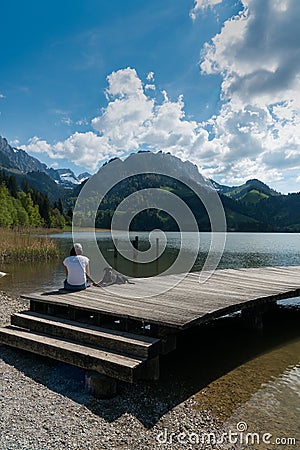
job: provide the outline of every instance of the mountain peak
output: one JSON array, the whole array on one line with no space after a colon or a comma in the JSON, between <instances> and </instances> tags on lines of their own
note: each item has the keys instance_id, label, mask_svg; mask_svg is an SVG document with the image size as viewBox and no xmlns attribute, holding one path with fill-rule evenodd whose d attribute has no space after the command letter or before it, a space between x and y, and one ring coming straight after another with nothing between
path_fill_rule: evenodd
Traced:
<instances>
[{"instance_id":1,"label":"mountain peak","mask_svg":"<svg viewBox=\"0 0 300 450\"><path fill-rule=\"evenodd\" d=\"M0 153L2 157L1 162L4 167L11 168L15 168L21 171L26 173L34 171L46 172L47 166L39 161L38 159L30 156L24 150L16 148L11 146L6 139L0 136Z\"/></svg>"},{"instance_id":2,"label":"mountain peak","mask_svg":"<svg viewBox=\"0 0 300 450\"><path fill-rule=\"evenodd\" d=\"M7 139L0 136L0 167L10 170L12 169L16 169L25 174L33 172L41 172L46 174L59 185L67 188L71 188L90 177L90 174L86 172L77 177L72 170L68 168L64 169L59 169L49 168L44 164L40 162L37 158L31 156L24 150L13 147L8 143Z\"/></svg>"},{"instance_id":3,"label":"mountain peak","mask_svg":"<svg viewBox=\"0 0 300 450\"><path fill-rule=\"evenodd\" d=\"M273 189L263 182L257 179L251 179L244 183L248 186L252 187L252 189L257 189L262 192L268 195L274 196L275 195L279 195L279 193Z\"/></svg>"}]
</instances>

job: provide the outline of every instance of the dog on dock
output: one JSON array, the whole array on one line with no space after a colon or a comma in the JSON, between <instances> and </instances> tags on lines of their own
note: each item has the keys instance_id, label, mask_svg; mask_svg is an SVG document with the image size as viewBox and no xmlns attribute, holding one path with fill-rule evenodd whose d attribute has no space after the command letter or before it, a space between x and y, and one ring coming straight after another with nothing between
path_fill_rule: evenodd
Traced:
<instances>
[{"instance_id":1,"label":"dog on dock","mask_svg":"<svg viewBox=\"0 0 300 450\"><path fill-rule=\"evenodd\" d=\"M104 274L102 280L96 283L94 281L93 286L99 287L104 286L102 287L108 286L114 284L127 284L125 283L131 284L135 284L129 280L126 276L117 272L111 267L107 267L105 268L104 269Z\"/></svg>"}]
</instances>

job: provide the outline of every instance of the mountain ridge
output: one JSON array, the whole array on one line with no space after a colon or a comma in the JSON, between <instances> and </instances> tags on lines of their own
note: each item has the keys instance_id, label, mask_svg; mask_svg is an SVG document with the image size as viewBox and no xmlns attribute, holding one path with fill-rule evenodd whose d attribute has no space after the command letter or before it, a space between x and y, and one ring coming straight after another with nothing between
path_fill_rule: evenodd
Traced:
<instances>
[{"instance_id":1,"label":"mountain ridge","mask_svg":"<svg viewBox=\"0 0 300 450\"><path fill-rule=\"evenodd\" d=\"M266 184L257 179L251 179L239 186L227 186L210 179L214 187L218 192L224 207L229 231L283 231L300 232L300 193L290 194L282 194L271 188ZM17 149L9 145L6 139L0 137L0 169L16 177L17 182L20 187L24 180L34 189L48 195L51 202L56 202L61 198L66 211L71 211L82 188L89 177L90 173L84 173L77 177L71 169L59 169L49 168L36 158L30 156L23 150ZM171 163L174 174L172 183L167 181L166 176L160 174L135 176L133 181L129 180L123 180L119 187L113 188L111 199L107 200L97 223L97 227L108 228L116 201L122 201L124 194L128 195L138 189L144 189L151 186L151 180L155 182L157 187L172 191L190 205L206 231L210 221L204 220L205 214L195 199L190 189L183 186L184 180L195 182L201 184L206 181L199 171L197 166L189 161L183 161L179 158L168 153L141 151L138 153L149 153L150 160L154 159L159 170L163 174L166 167ZM174 224L161 213L154 213L150 211L145 213L142 219L135 221L137 228L146 229L150 223L157 227L163 226L165 230L173 231ZM124 163L129 164L135 153L133 153L124 160L113 158L102 166L118 160L116 166L122 176L122 168ZM176 181L176 173L183 182ZM22 172L21 168L28 170Z\"/></svg>"},{"instance_id":2,"label":"mountain ridge","mask_svg":"<svg viewBox=\"0 0 300 450\"><path fill-rule=\"evenodd\" d=\"M58 184L66 188L71 188L80 183L85 179L91 175L86 172L77 176L76 176L72 170L67 168L57 169L47 167L47 165L41 162L36 158L28 154L25 150L14 147L9 144L6 138L0 137L0 166L5 169L13 169L18 170L26 174L33 172L42 172L46 174Z\"/></svg>"}]
</instances>

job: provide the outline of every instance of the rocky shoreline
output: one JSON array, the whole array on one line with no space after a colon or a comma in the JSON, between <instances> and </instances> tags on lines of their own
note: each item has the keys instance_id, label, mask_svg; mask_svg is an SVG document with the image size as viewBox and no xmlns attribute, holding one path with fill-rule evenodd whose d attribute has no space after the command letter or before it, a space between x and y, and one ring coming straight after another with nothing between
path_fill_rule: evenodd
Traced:
<instances>
[{"instance_id":1,"label":"rocky shoreline","mask_svg":"<svg viewBox=\"0 0 300 450\"><path fill-rule=\"evenodd\" d=\"M84 378L84 371L41 357L4 346L0 346L1 357L0 364L1 387L0 406L1 410L0 433L0 450L69 450L73 449L88 450L117 449L115 450L190 449L219 448L215 445L197 444L197 438L208 432L221 432L209 411L194 408L193 396L174 405L172 377L169 381L167 390L166 384L154 383L139 383L133 386L120 384L119 393L115 398L108 400L97 400L85 391ZM8 325L12 312L23 310L27 307L22 300L1 292L0 297L0 326Z\"/></svg>"}]
</instances>

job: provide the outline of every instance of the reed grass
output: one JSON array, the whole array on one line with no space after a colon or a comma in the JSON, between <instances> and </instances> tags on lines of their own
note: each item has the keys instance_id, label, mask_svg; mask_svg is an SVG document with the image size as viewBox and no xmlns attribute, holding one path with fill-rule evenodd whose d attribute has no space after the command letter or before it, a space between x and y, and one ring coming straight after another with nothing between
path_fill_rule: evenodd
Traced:
<instances>
[{"instance_id":1,"label":"reed grass","mask_svg":"<svg viewBox=\"0 0 300 450\"><path fill-rule=\"evenodd\" d=\"M37 236L36 231L26 230L12 230L0 228L0 262L3 263L15 261L25 262L44 261L60 257L60 251L56 243L47 236Z\"/></svg>"}]
</instances>

